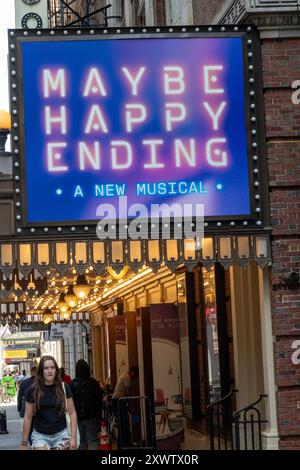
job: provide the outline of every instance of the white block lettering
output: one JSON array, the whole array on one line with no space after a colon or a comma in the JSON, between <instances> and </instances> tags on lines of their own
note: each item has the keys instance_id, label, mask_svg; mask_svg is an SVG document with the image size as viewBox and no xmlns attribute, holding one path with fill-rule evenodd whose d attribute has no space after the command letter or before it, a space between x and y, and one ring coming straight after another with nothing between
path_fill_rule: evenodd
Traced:
<instances>
[{"instance_id":1,"label":"white block lettering","mask_svg":"<svg viewBox=\"0 0 300 470\"><path fill-rule=\"evenodd\" d=\"M85 86L83 96L85 97L91 95L89 94L106 96L107 94L105 89L104 84L97 68L91 68L88 75Z\"/></svg>"},{"instance_id":2,"label":"white block lettering","mask_svg":"<svg viewBox=\"0 0 300 470\"><path fill-rule=\"evenodd\" d=\"M132 124L135 123L140 123L145 121L147 115L145 106L141 104L127 104L126 107L125 119L126 123L126 128L127 132L132 132L132 128L133 128Z\"/></svg>"},{"instance_id":3,"label":"white block lettering","mask_svg":"<svg viewBox=\"0 0 300 470\"><path fill-rule=\"evenodd\" d=\"M183 104L179 103L167 103L166 106L166 127L167 131L171 131L172 129L172 123L177 122L183 121L186 117L186 108Z\"/></svg>"},{"instance_id":4,"label":"white block lettering","mask_svg":"<svg viewBox=\"0 0 300 470\"><path fill-rule=\"evenodd\" d=\"M135 77L133 77L127 67L122 67L122 70L125 75L130 83L131 85L132 91L132 95L138 95L138 85L146 69L146 67L141 67Z\"/></svg>"},{"instance_id":5,"label":"white block lettering","mask_svg":"<svg viewBox=\"0 0 300 470\"><path fill-rule=\"evenodd\" d=\"M152 169L156 168L163 168L165 165L162 163L158 163L157 160L157 152L156 147L159 145L163 144L163 140L157 139L158 140L151 139L148 140L144 140L142 141L143 145L149 145L150 147L150 156L151 162L149 163L144 164L144 168Z\"/></svg>"},{"instance_id":6,"label":"white block lettering","mask_svg":"<svg viewBox=\"0 0 300 470\"><path fill-rule=\"evenodd\" d=\"M130 167L132 163L133 158L132 149L131 145L126 141L112 141L111 143L112 149L111 147L112 168L115 169L126 169ZM125 148L126 152L126 161L122 163L118 162L118 152L117 147L121 147Z\"/></svg>"},{"instance_id":7,"label":"white block lettering","mask_svg":"<svg viewBox=\"0 0 300 470\"><path fill-rule=\"evenodd\" d=\"M300 364L300 340L294 340L292 344L292 349L296 349L292 354L292 363L296 365Z\"/></svg>"},{"instance_id":8,"label":"white block lettering","mask_svg":"<svg viewBox=\"0 0 300 470\"><path fill-rule=\"evenodd\" d=\"M297 90L293 92L292 95L292 103L296 105L300 104L300 80L296 80L292 82L292 89L293 89Z\"/></svg>"},{"instance_id":9,"label":"white block lettering","mask_svg":"<svg viewBox=\"0 0 300 470\"><path fill-rule=\"evenodd\" d=\"M104 133L108 133L108 129L103 115L102 114L100 107L97 105L92 105L90 110L85 128L85 133L87 134L91 132L91 130L93 131L97 131L101 130Z\"/></svg>"},{"instance_id":10,"label":"white block lettering","mask_svg":"<svg viewBox=\"0 0 300 470\"><path fill-rule=\"evenodd\" d=\"M94 147L92 151L89 146L84 142L79 142L79 162L80 170L85 170L86 166L86 161L87 159L90 163L93 169L98 170L101 168L100 155L100 143L98 142L94 142Z\"/></svg>"},{"instance_id":11,"label":"white block lettering","mask_svg":"<svg viewBox=\"0 0 300 470\"><path fill-rule=\"evenodd\" d=\"M55 71L53 70L48 69L44 69L43 72L43 87L44 97L47 98L50 96L50 91L59 90L59 96L63 98L64 97L66 96L66 91L65 70L63 69L59 69Z\"/></svg>"},{"instance_id":12,"label":"white block lettering","mask_svg":"<svg viewBox=\"0 0 300 470\"><path fill-rule=\"evenodd\" d=\"M212 109L209 103L205 102L203 104L206 109L211 117L213 122L213 128L214 130L218 130L219 128L219 119L226 105L226 102L222 102L219 106L216 112Z\"/></svg>"},{"instance_id":13,"label":"white block lettering","mask_svg":"<svg viewBox=\"0 0 300 470\"><path fill-rule=\"evenodd\" d=\"M218 71L223 70L223 66L221 65L213 65L209 66L204 66L204 81L205 93L210 94L220 94L224 93L224 89L222 88L214 88L212 87L212 83L214 83L218 81L218 77L216 73ZM210 74L213 73L213 75Z\"/></svg>"},{"instance_id":14,"label":"white block lettering","mask_svg":"<svg viewBox=\"0 0 300 470\"><path fill-rule=\"evenodd\" d=\"M226 167L227 165L227 153L226 151L222 151L218 148L215 148L212 152L212 147L216 145L217 144L226 143L226 139L224 138L215 138L208 140L208 141L206 145L206 157L207 161L211 166L218 167Z\"/></svg>"},{"instance_id":15,"label":"white block lettering","mask_svg":"<svg viewBox=\"0 0 300 470\"><path fill-rule=\"evenodd\" d=\"M175 139L175 151L176 167L181 167L181 157L183 156L186 160L191 168L196 166L196 156L195 143L195 139L189 139L189 149L186 148L183 143L180 139Z\"/></svg>"},{"instance_id":16,"label":"white block lettering","mask_svg":"<svg viewBox=\"0 0 300 470\"><path fill-rule=\"evenodd\" d=\"M67 147L67 144L64 142L57 142L55 143L48 143L47 146L47 155L48 171L51 172L64 172L68 170L68 167L64 165L65 166L59 165L55 165L55 160L60 160L62 157L61 153L55 151Z\"/></svg>"},{"instance_id":17,"label":"white block lettering","mask_svg":"<svg viewBox=\"0 0 300 470\"><path fill-rule=\"evenodd\" d=\"M165 66L164 69L164 90L166 95L170 95L181 94L185 91L184 73L182 68L178 66Z\"/></svg>"},{"instance_id":18,"label":"white block lettering","mask_svg":"<svg viewBox=\"0 0 300 470\"><path fill-rule=\"evenodd\" d=\"M52 123L60 124L60 133L62 134L66 134L67 132L66 115L66 107L64 106L60 106L60 114L52 115L51 114L51 107L46 105L45 110L45 122L46 134L48 135L52 133Z\"/></svg>"}]
</instances>

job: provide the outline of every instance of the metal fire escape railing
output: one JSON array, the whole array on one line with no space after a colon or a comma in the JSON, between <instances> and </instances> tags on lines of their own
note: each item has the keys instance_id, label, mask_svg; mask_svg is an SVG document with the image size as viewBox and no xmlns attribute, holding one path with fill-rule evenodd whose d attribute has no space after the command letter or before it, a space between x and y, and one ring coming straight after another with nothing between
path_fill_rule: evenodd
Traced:
<instances>
[{"instance_id":1,"label":"metal fire escape railing","mask_svg":"<svg viewBox=\"0 0 300 470\"><path fill-rule=\"evenodd\" d=\"M116 17L112 16L108 16L108 11L111 7L111 3L103 7L96 9L94 0L86 0L80 3L86 8L78 10L78 0L48 0L48 14L49 26L50 28L73 27L89 27L93 26L104 27L108 27L108 20ZM98 21L99 15L98 17L99 12L102 16L102 21Z\"/></svg>"},{"instance_id":2,"label":"metal fire escape railing","mask_svg":"<svg viewBox=\"0 0 300 470\"><path fill-rule=\"evenodd\" d=\"M231 390L228 394L219 400L208 405L207 409L210 439L210 449L213 450L239 450L243 449L248 450L262 450L262 426L269 421L263 419L260 411L257 406L261 402L263 398L267 398L267 395L263 394L254 402L243 408L232 413L232 398L234 393L238 392L238 390Z\"/></svg>"}]
</instances>

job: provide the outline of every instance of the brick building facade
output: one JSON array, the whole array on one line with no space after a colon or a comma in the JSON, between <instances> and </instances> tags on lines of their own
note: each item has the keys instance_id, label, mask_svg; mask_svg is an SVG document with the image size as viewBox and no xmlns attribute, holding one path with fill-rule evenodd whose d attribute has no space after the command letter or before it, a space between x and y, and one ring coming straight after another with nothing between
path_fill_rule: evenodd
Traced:
<instances>
[{"instance_id":1,"label":"brick building facade","mask_svg":"<svg viewBox=\"0 0 300 470\"><path fill-rule=\"evenodd\" d=\"M300 302L299 285L294 289L285 282L293 271L299 274L300 264L300 135L300 105L292 102L292 84L300 78L300 35L299 30L300 16L296 2L275 2L269 7L265 3L257 1L253 3L239 1L227 2L219 0L210 1L178 2L157 0L157 11L160 11L163 3L167 11L166 16L170 24L185 24L181 20L188 17L184 11L192 5L192 24L235 23L253 23L258 26L261 38L261 54L265 121L266 155L268 170L267 176L272 230L272 266L270 272L272 307L272 325L274 337L275 382L277 387L277 412L279 439L279 448L300 449L300 387L299 376L300 365L292 363L292 358L294 341L300 339ZM177 16L170 18L170 10Z\"/></svg>"},{"instance_id":2,"label":"brick building facade","mask_svg":"<svg viewBox=\"0 0 300 470\"><path fill-rule=\"evenodd\" d=\"M259 2L255 2L260 11L254 7L235 19L240 22L256 23L260 31L263 80L266 143L266 155L268 167L268 183L272 232L272 262L271 273L272 322L274 342L275 383L277 387L277 411L279 442L279 449L300 449L300 391L299 372L300 366L292 362L293 342L300 338L300 306L299 285L294 289L286 284L285 280L293 271L299 274L300 262L300 145L299 137L300 119L300 106L292 102L292 83L299 79L300 67L300 46L299 27L300 17L296 5L289 11L281 4L269 8ZM226 23L238 3L242 9L248 2L229 2L228 17L225 13L217 19L222 23Z\"/></svg>"},{"instance_id":3,"label":"brick building facade","mask_svg":"<svg viewBox=\"0 0 300 470\"><path fill-rule=\"evenodd\" d=\"M300 262L300 164L299 141L300 107L292 103L292 96L291 85L299 77L300 65L300 38L282 38L278 39L262 39L262 55L266 128L267 155L269 176L269 187L272 230L272 305L273 331L275 338L274 352L275 364L275 376L277 388L278 423L281 448L300 448L300 415L299 402L300 398L299 375L299 365L293 363L291 359L293 350L292 345L294 340L299 339L300 331L300 300L299 289L290 289L283 281L292 271L299 272Z\"/></svg>"},{"instance_id":4,"label":"brick building facade","mask_svg":"<svg viewBox=\"0 0 300 470\"><path fill-rule=\"evenodd\" d=\"M264 378L270 391L274 393L272 378L275 379L276 393L276 411L270 412L277 425L270 425L270 437L279 442L279 449L300 449L300 349L297 355L297 348L300 344L300 292L299 287L300 255L300 115L299 93L292 90L300 87L300 17L298 1L273 1L268 7L267 2L242 0L225 1L219 0L184 1L172 0L137 0L130 2L119 0L111 3L114 5L108 15L117 16L109 21L111 26L123 26L203 24L235 24L244 23L257 25L260 35L265 129L261 129L266 141L264 158L267 162L267 173L264 177L267 184L271 222L272 265L264 279L260 276L260 282L264 283L266 294L271 300L272 333L262 336L256 335L257 342L252 345L253 357L249 363L254 369L259 360L255 359L255 349L271 348L272 360L267 368L267 374ZM233 272L225 274L226 297L227 331L230 376L233 383L238 380L235 362L233 343L236 332L233 326L232 299L231 294ZM200 387L202 414L206 411L205 397L207 393L206 382L202 379ZM199 374L201 378L206 377L205 363L202 359L204 352L199 349ZM257 278L251 283L250 274L235 273L240 277L244 276L245 285L255 288L258 284ZM198 321L197 327L198 341L202 343L203 325ZM247 301L251 300L251 290L243 297ZM207 423L202 422L201 431L205 431ZM291 273L294 273L295 284L290 281ZM268 313L263 311L262 317L265 321ZM100 0L96 5L101 6L106 3ZM258 370L257 375L262 376L264 371ZM257 382L263 382L262 377L258 377ZM92 21L97 25L97 17ZM83 4L78 0L77 7ZM269 396L269 402L273 399Z\"/></svg>"}]
</instances>

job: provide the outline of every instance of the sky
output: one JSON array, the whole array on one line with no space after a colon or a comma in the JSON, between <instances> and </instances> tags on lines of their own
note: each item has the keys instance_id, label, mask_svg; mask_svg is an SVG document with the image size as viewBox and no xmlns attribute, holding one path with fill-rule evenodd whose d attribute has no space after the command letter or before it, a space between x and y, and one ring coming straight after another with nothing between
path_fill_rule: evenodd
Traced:
<instances>
[{"instance_id":1,"label":"sky","mask_svg":"<svg viewBox=\"0 0 300 470\"><path fill-rule=\"evenodd\" d=\"M4 110L9 111L8 83L7 62L7 55L8 51L7 40L7 29L14 28L15 24L14 9L14 0L0 0L0 109Z\"/></svg>"}]
</instances>

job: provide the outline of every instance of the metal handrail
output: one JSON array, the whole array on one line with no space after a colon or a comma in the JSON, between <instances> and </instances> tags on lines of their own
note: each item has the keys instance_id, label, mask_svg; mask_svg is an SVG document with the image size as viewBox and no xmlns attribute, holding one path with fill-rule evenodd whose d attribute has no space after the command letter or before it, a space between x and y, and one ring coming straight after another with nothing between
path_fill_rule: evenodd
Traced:
<instances>
[{"instance_id":1,"label":"metal handrail","mask_svg":"<svg viewBox=\"0 0 300 470\"><path fill-rule=\"evenodd\" d=\"M152 410L150 401L147 396L131 396L129 397L122 397L118 399L118 403L119 441L119 449L123 450L132 449L133 447L137 448L136 445L132 446L130 442L130 426L128 420L128 405L135 405L135 416L137 420L144 428L145 435L138 448L146 450L156 448L155 423L155 416ZM143 407L145 411L142 411Z\"/></svg>"},{"instance_id":2,"label":"metal handrail","mask_svg":"<svg viewBox=\"0 0 300 470\"><path fill-rule=\"evenodd\" d=\"M226 409L230 400L234 393L238 393L238 389L231 389L229 393L220 399L212 403L207 406L210 441L210 446L211 450L215 450L215 428L217 432L217 437L218 449L220 450L222 446L222 435L223 435L224 446L227 450L227 437L228 420L230 427L230 444L232 448L233 439L232 432L231 419L232 419L230 410ZM214 416L218 417L217 418L217 422L215 427L214 421ZM221 417L223 418L223 426L222 428Z\"/></svg>"},{"instance_id":3,"label":"metal handrail","mask_svg":"<svg viewBox=\"0 0 300 470\"><path fill-rule=\"evenodd\" d=\"M241 410L237 410L233 413L233 417L238 414L240 414L244 411L248 411L251 407L252 408L261 401L262 398L266 398L269 396L266 394L260 394L256 401L251 404L246 406L246 407L239 409Z\"/></svg>"},{"instance_id":4,"label":"metal handrail","mask_svg":"<svg viewBox=\"0 0 300 470\"><path fill-rule=\"evenodd\" d=\"M236 389L232 389L228 394L221 398L217 401L213 402L208 405L207 404L207 409L209 409L214 406L220 404L230 397L233 393L237 393L239 391Z\"/></svg>"},{"instance_id":5,"label":"metal handrail","mask_svg":"<svg viewBox=\"0 0 300 470\"><path fill-rule=\"evenodd\" d=\"M244 437L244 441L245 449L248 450L248 432L247 425L250 425L252 450L256 449L255 444L255 429L254 425L257 425L258 431L259 450L262 450L261 426L263 423L267 423L268 421L264 419L261 419L261 413L256 406L263 398L267 398L267 394L261 394L254 402L241 409L234 412L232 416L235 428L235 446L237 450L240 450L241 445L240 440L240 425L243 425ZM248 415L251 411L250 419L249 420Z\"/></svg>"}]
</instances>

